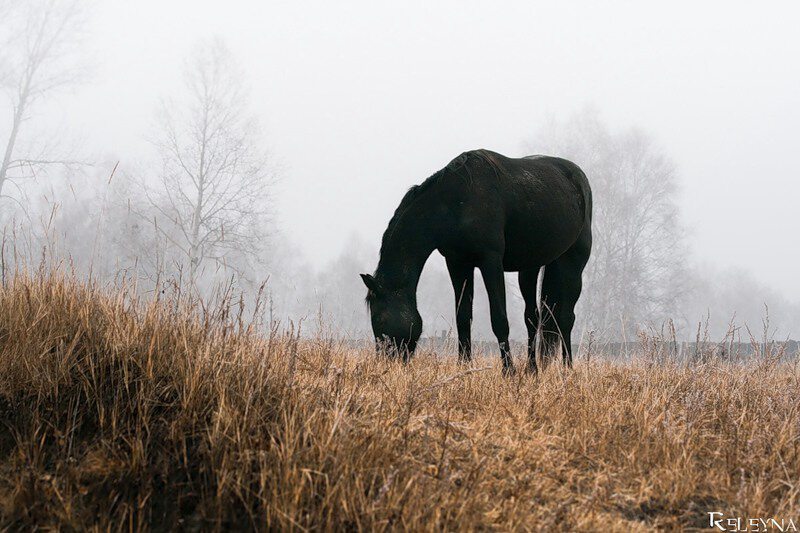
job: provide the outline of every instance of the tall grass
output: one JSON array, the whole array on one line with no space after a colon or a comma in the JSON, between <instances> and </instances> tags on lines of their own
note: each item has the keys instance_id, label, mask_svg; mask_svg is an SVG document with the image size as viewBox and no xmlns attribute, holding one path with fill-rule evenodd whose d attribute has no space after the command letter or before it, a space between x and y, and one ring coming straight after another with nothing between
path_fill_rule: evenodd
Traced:
<instances>
[{"instance_id":1,"label":"tall grass","mask_svg":"<svg viewBox=\"0 0 800 533\"><path fill-rule=\"evenodd\" d=\"M223 304L210 309L176 293L142 302L123 286L108 290L50 271L9 277L0 292L0 527L15 529L365 529L641 530L706 526L710 510L732 516L797 518L800 513L800 374L794 365L765 358L740 365L713 359L691 366L648 358L646 343L634 361L620 366L601 359L579 360L569 373L554 365L539 377L502 378L496 360L478 358L472 368L458 367L452 354L421 353L407 366L382 361L326 338L306 340L292 333L253 327Z\"/></svg>"}]
</instances>

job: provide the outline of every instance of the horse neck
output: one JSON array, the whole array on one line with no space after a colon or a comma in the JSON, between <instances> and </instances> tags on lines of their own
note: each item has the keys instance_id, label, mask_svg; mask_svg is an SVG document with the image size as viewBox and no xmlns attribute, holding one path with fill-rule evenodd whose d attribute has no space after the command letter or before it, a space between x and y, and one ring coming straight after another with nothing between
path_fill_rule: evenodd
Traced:
<instances>
[{"instance_id":1,"label":"horse neck","mask_svg":"<svg viewBox=\"0 0 800 533\"><path fill-rule=\"evenodd\" d=\"M415 301L416 288L424 266L428 258L436 247L436 239L425 222L424 217L408 216L403 217L385 238L381 251L381 255L375 277L389 290L405 293Z\"/></svg>"}]
</instances>

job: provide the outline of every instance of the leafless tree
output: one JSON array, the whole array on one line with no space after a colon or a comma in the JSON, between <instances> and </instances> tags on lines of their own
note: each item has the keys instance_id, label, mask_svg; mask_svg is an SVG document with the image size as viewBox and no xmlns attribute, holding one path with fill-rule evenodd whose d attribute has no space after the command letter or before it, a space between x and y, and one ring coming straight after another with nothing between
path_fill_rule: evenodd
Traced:
<instances>
[{"instance_id":1,"label":"leafless tree","mask_svg":"<svg viewBox=\"0 0 800 533\"><path fill-rule=\"evenodd\" d=\"M177 254L191 281L195 282L207 264L240 270L241 261L254 260L263 240L268 204L268 193L272 180L265 153L258 145L259 137L255 119L248 109L248 96L243 83L243 74L230 52L220 40L200 44L187 63L184 77L186 96L177 101L165 101L161 107L157 138L154 142L161 156L161 168L158 186L145 188L151 214L146 215L158 233Z\"/></svg>"},{"instance_id":2,"label":"leafless tree","mask_svg":"<svg viewBox=\"0 0 800 533\"><path fill-rule=\"evenodd\" d=\"M678 217L676 173L672 162L656 146L647 134L635 129L618 133L610 132L593 111L586 111L563 123L554 122L540 131L531 147L532 152L547 153L572 159L584 169L592 184L594 200L593 253L584 275L584 292L580 304L583 310L579 314L589 327L603 331L613 337L634 336L636 324L659 322L667 318L680 318L680 302L690 284L684 233Z\"/></svg>"},{"instance_id":3,"label":"leafless tree","mask_svg":"<svg viewBox=\"0 0 800 533\"><path fill-rule=\"evenodd\" d=\"M20 2L0 1L0 87L7 96L12 110L12 117L0 163L0 198L12 198L6 189L10 183L20 189L19 181L34 177L49 166L76 166L79 162L52 155L52 147L42 145L37 149L20 150L20 135L37 104L52 92L78 83L85 73L80 52L81 39L86 23L85 3L78 0L27 0Z\"/></svg>"}]
</instances>

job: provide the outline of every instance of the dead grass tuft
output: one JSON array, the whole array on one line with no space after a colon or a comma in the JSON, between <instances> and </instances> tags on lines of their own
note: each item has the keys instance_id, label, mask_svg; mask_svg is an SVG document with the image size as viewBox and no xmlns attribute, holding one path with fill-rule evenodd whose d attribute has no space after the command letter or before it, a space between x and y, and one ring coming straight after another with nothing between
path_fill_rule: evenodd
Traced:
<instances>
[{"instance_id":1,"label":"dead grass tuft","mask_svg":"<svg viewBox=\"0 0 800 533\"><path fill-rule=\"evenodd\" d=\"M118 529L482 529L641 530L705 526L709 510L739 516L798 518L800 506L800 417L798 407L800 375L793 365L771 362L736 364L713 360L689 368L673 363L655 364L644 354L625 366L603 361L579 362L571 373L553 367L539 378L503 379L495 360L479 359L472 370L457 366L454 358L422 353L407 367L375 360L370 353L351 350L327 339L304 340L275 330L261 334L223 309L208 310L178 296L140 302L123 287L109 292L61 274L16 275L0 292L0 480L0 526L9 528Z\"/></svg>"}]
</instances>

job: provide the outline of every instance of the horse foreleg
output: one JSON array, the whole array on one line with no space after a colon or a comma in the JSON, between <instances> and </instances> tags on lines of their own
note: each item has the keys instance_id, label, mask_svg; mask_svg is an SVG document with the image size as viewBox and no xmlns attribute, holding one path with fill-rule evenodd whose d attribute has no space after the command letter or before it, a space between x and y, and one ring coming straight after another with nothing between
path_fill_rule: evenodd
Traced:
<instances>
[{"instance_id":1,"label":"horse foreleg","mask_svg":"<svg viewBox=\"0 0 800 533\"><path fill-rule=\"evenodd\" d=\"M454 259L446 259L447 265L455 295L456 320L458 339L459 362L465 363L471 361L471 327L473 308L474 280L474 266L465 262Z\"/></svg>"},{"instance_id":2,"label":"horse foreleg","mask_svg":"<svg viewBox=\"0 0 800 533\"><path fill-rule=\"evenodd\" d=\"M480 268L489 299L492 330L498 341L504 375L512 375L515 371L511 357L508 339L509 335L509 328L507 316L504 279L504 273L502 261L502 256L491 256L481 264Z\"/></svg>"},{"instance_id":3,"label":"horse foreleg","mask_svg":"<svg viewBox=\"0 0 800 533\"><path fill-rule=\"evenodd\" d=\"M524 314L525 322L528 334L528 365L527 370L534 375L538 372L536 357L536 336L539 328L540 320L540 313L537 296L537 286L540 268L525 270L519 272L519 283L520 291L525 302L525 310Z\"/></svg>"}]
</instances>

